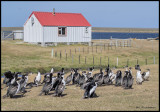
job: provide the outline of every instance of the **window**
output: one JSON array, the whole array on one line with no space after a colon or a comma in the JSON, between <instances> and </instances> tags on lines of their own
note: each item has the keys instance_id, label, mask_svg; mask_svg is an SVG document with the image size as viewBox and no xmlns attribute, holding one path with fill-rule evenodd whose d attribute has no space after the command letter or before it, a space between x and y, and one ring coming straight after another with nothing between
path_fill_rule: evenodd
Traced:
<instances>
[{"instance_id":1,"label":"window","mask_svg":"<svg viewBox=\"0 0 160 112\"><path fill-rule=\"evenodd\" d=\"M34 23L34 18L32 16L31 21L32 27Z\"/></svg>"},{"instance_id":2,"label":"window","mask_svg":"<svg viewBox=\"0 0 160 112\"><path fill-rule=\"evenodd\" d=\"M58 30L58 35L61 36L66 36L66 27L59 27Z\"/></svg>"},{"instance_id":3,"label":"window","mask_svg":"<svg viewBox=\"0 0 160 112\"><path fill-rule=\"evenodd\" d=\"M85 32L88 33L88 27L86 27Z\"/></svg>"}]
</instances>

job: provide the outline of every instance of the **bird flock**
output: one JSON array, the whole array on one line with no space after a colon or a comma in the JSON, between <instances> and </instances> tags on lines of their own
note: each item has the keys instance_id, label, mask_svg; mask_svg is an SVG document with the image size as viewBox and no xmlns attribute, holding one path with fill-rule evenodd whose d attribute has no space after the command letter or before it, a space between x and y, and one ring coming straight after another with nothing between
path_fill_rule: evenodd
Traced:
<instances>
[{"instance_id":1,"label":"bird flock","mask_svg":"<svg viewBox=\"0 0 160 112\"><path fill-rule=\"evenodd\" d=\"M63 93L66 88L67 90L66 86L72 85L76 85L76 87L79 87L84 90L84 94L82 98L84 99L96 97L97 95L95 92L97 87L104 85L111 85L120 86L125 89L131 89L133 85L133 81L134 79L132 75L132 68L127 66L126 65L126 69L123 73L120 69L115 74L108 64L107 68L106 66L104 73L102 68L100 68L100 72L93 75L94 67L88 68L88 71L84 71L80 74L79 70L82 70L78 68L71 68L71 70L70 75L68 75L65 79L64 77L65 73L63 67L60 72L56 73L54 73L54 68L52 68L50 72L43 74L44 78L42 82L41 83L41 78L42 74L38 71L38 73L33 82L28 83L28 77L29 77L28 73L23 74L21 78L17 76L22 73L20 72L14 72L8 71L4 73L4 78L3 82L6 86L3 88L7 88L7 93L2 97L4 98L8 97L12 98L16 95L20 93L22 97L27 92L26 88L30 89L33 87L37 87L41 85L42 85L42 89L38 95L40 96L44 94L44 95L48 95L50 91L54 91L53 97L59 97L63 96ZM135 65L135 69L137 70L136 77L136 83L138 84L142 84L142 82L146 81L149 79L150 73L150 69L147 69L147 72L145 72L141 73L141 70L139 65ZM53 76L53 74L57 74L57 76Z\"/></svg>"}]
</instances>

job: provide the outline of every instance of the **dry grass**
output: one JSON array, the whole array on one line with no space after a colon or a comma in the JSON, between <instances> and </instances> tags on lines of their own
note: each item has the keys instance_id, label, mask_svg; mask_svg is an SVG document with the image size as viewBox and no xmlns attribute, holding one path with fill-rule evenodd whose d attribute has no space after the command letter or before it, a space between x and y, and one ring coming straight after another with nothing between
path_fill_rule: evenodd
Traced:
<instances>
[{"instance_id":1,"label":"dry grass","mask_svg":"<svg viewBox=\"0 0 160 112\"><path fill-rule=\"evenodd\" d=\"M92 56L95 55L95 66L99 67L99 61L100 55L102 58L102 64L104 68L108 63L108 59L104 57L110 57L110 64L115 67L117 55L119 58L119 68L114 71L119 69L123 71L122 66L126 65L126 60L130 58L129 66L135 67L137 57L141 66L142 71L145 71L146 67L151 69L151 76L149 80L145 82L141 85L137 85L134 79L133 89L125 90L120 87L115 87L114 85L98 87L97 86L96 93L99 97L90 99L82 99L84 91L74 85L67 86L64 92L64 96L60 98L58 97L52 97L53 91L51 91L51 94L47 96L38 96L43 86L35 87L31 89L27 89L27 91L31 90L30 92L26 93L24 97L19 97L18 94L16 98L10 99L11 98L2 99L2 95L6 94L6 89L1 89L1 109L4 110L58 110L138 110L159 110L159 74L159 41L153 40L155 41L139 40L133 40L133 47L129 48L113 48L112 50L105 49L102 53L98 49L98 53L86 52L88 47L84 45L70 45L72 46L61 45L54 47L42 47L25 43L22 43L22 41L15 41L3 40L1 47L1 69L2 73L7 70L16 71L22 71L22 72L31 70L34 74L29 76L29 82L32 82L36 74L38 69L43 68L48 72L53 66L57 71L64 67L65 69L73 67L79 67L83 68L93 66L92 61ZM56 52L62 51L62 57L61 61L58 54L58 58L51 58L51 49L53 48ZM69 57L69 49L71 49L74 57L74 61L72 64L72 59L71 57L66 61L64 57L65 53L65 49L66 49ZM83 58L81 60L81 64L78 64L78 57L80 53ZM157 57L156 58L156 64L153 64L153 56ZM88 57L87 58L87 64L84 63L84 56ZM145 65L145 58L148 58L148 65ZM136 74L136 70L133 70L133 75L135 79ZM82 52L83 46L85 49L86 54ZM77 48L77 53L74 53L75 48ZM94 73L98 72L100 71L96 69ZM79 47L81 51L79 54L78 49ZM152 41L153 43L153 52L152 49ZM65 76L69 75L69 72ZM1 84L2 84L2 77L1 79ZM90 46L90 51L92 49ZM4 85L0 85L3 87ZM95 46L94 49L95 52Z\"/></svg>"},{"instance_id":2,"label":"dry grass","mask_svg":"<svg viewBox=\"0 0 160 112\"><path fill-rule=\"evenodd\" d=\"M26 93L24 97L19 97L11 99L10 98L2 99L1 102L2 110L55 110L106 110L137 110L135 111L142 110L159 110L159 92L158 94L159 88L159 70L158 72L159 65L155 64L157 65L146 65L141 67L143 72L145 69L150 68L151 70L151 75L149 81L144 82L142 85L137 85L134 79L133 89L126 90L120 87L115 87L114 85L97 87L96 92L96 94L100 97L89 99L82 99L84 92L84 90L82 90L74 85L72 85L66 86L63 97L52 97L53 91L50 92L50 95L46 96L38 96L42 88L42 86L37 87L33 87L30 92ZM37 74L32 74L34 75L29 76L29 82L33 80L36 75ZM1 98L6 92L6 90L2 89L1 92ZM133 75L135 79L136 76L136 72L137 71L133 70ZM65 77L70 74L68 72ZM124 68L120 70L124 71ZM96 73L100 71L98 71L93 72ZM26 90L29 91L29 89ZM43 75L42 78L43 80ZM2 79L1 82L2 84Z\"/></svg>"},{"instance_id":3,"label":"dry grass","mask_svg":"<svg viewBox=\"0 0 160 112\"><path fill-rule=\"evenodd\" d=\"M119 58L118 67L121 68L127 64L127 60L129 59L129 66L133 66L137 63L137 59L139 60L139 64L141 65L145 65L145 61L146 57L148 60L148 64L153 64L153 57L154 55L156 59L156 63L159 63L159 56L158 52L159 48L159 41L155 40L153 42L153 52L152 49L152 41L142 40L132 40L132 43L133 47L127 47L123 48L119 47L115 48L116 47L112 47L112 49L107 47L104 50L104 46L97 46L97 53L96 50L96 46L93 47L93 53L92 51L92 47L89 47L85 45L69 45L71 46L63 45L58 45L57 47L43 47L35 45L31 45L27 43L23 43L22 41L14 40L16 41L8 40L4 40L0 43L2 43L2 51L1 58L2 62L1 63L2 67L1 70L1 74L8 70L15 71L25 72L30 71L36 73L38 69L44 69L45 71L49 71L51 67L54 67L56 71L60 70L62 66L63 67L67 69L74 67L86 68L89 66L93 66L93 55L94 57L94 66L99 67L100 65L100 56L101 58L101 66L103 67L108 64L108 56L109 58L109 62L111 67L116 66L117 57ZM52 59L51 55L51 52L52 48L54 48L54 56ZM62 57L60 60L60 50L62 53ZM65 51L66 49L67 57L68 57L66 62L66 56ZM79 65L79 55L81 56L80 63ZM57 57L55 57L55 52L57 52ZM74 59L72 63L72 61L72 54ZM85 55L86 57L86 65L85 62ZM71 51L71 57L70 54L70 49ZM108 42L104 41L102 41L106 43ZM75 51L75 47L76 49L76 54ZM84 54L83 51L83 47L84 49ZM88 51L88 47L89 49L89 54ZM79 51L80 48L80 53ZM102 53L101 51L102 48Z\"/></svg>"}]
</instances>

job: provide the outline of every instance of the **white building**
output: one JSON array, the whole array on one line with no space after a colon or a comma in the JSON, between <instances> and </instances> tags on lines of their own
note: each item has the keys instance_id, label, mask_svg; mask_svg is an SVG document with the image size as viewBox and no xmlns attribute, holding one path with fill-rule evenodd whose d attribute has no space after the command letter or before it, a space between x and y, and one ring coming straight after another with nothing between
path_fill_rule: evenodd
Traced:
<instances>
[{"instance_id":1,"label":"white building","mask_svg":"<svg viewBox=\"0 0 160 112\"><path fill-rule=\"evenodd\" d=\"M66 43L75 42L85 42L90 43L91 41L91 26L90 24L81 13L55 13L54 9L53 8L53 12L37 12L33 11L24 25L24 42L36 43L40 43L43 45L46 43L53 43L68 42Z\"/></svg>"},{"instance_id":2,"label":"white building","mask_svg":"<svg viewBox=\"0 0 160 112\"><path fill-rule=\"evenodd\" d=\"M13 39L21 39L22 40L24 36L23 31L24 30L15 30L11 32L13 33Z\"/></svg>"}]
</instances>

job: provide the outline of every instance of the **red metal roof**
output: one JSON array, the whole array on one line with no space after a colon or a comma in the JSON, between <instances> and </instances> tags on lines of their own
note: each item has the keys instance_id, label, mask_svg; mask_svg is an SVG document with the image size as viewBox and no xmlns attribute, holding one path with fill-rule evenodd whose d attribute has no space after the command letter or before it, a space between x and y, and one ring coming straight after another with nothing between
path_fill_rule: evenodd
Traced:
<instances>
[{"instance_id":1,"label":"red metal roof","mask_svg":"<svg viewBox=\"0 0 160 112\"><path fill-rule=\"evenodd\" d=\"M52 12L41 12L33 11L31 15L30 14L29 19L32 15L33 13L38 20L42 26L91 26L91 25L85 18L81 13L55 13L55 14L54 16Z\"/></svg>"}]
</instances>

